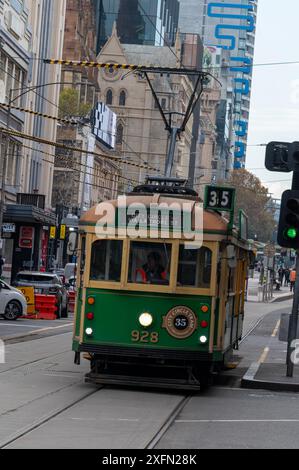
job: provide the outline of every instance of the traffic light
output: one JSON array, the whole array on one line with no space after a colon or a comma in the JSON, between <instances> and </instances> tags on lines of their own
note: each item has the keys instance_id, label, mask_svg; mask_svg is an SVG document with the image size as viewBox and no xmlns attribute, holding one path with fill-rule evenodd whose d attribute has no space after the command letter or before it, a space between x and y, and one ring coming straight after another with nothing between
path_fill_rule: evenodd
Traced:
<instances>
[{"instance_id":1,"label":"traffic light","mask_svg":"<svg viewBox=\"0 0 299 470\"><path fill-rule=\"evenodd\" d=\"M265 164L266 168L270 171L277 172L292 172L292 163L291 165L292 157L292 149L291 151L292 144L287 143L283 142L271 142L267 145L266 152L266 159Z\"/></svg>"},{"instance_id":2,"label":"traffic light","mask_svg":"<svg viewBox=\"0 0 299 470\"><path fill-rule=\"evenodd\" d=\"M266 156L265 165L268 170L274 172L287 172L298 171L299 165L299 142L288 143L284 142L271 142L267 145L266 152Z\"/></svg>"},{"instance_id":3,"label":"traffic light","mask_svg":"<svg viewBox=\"0 0 299 470\"><path fill-rule=\"evenodd\" d=\"M278 244L282 247L288 248L299 249L299 190L289 190L284 192L282 196L280 216L279 224L278 229Z\"/></svg>"}]
</instances>

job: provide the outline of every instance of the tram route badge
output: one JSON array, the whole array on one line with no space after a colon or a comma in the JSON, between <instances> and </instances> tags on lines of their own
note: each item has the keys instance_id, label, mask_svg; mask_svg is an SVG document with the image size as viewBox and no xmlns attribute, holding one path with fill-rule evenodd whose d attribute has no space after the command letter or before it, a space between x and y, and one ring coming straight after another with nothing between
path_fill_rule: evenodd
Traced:
<instances>
[{"instance_id":1,"label":"tram route badge","mask_svg":"<svg viewBox=\"0 0 299 470\"><path fill-rule=\"evenodd\" d=\"M189 308L184 306L178 306L171 309L168 313L163 319L163 326L171 336L177 339L186 339L193 335L198 327L198 321L197 317L193 311Z\"/></svg>"}]
</instances>

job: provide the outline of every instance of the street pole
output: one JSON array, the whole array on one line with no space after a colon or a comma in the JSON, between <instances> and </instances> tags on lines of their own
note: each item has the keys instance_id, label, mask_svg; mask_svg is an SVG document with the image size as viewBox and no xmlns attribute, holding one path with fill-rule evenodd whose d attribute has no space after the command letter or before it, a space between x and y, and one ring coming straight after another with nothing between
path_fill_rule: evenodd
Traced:
<instances>
[{"instance_id":1,"label":"street pole","mask_svg":"<svg viewBox=\"0 0 299 470\"><path fill-rule=\"evenodd\" d=\"M299 305L299 250L297 250L296 271L296 279L294 287L294 295L292 311L290 318L288 337L287 362L287 377L293 377L294 371L294 363L292 360L292 356L295 350L294 343L297 338L298 321ZM299 177L298 164L297 164L293 175L292 190L299 190Z\"/></svg>"}]
</instances>

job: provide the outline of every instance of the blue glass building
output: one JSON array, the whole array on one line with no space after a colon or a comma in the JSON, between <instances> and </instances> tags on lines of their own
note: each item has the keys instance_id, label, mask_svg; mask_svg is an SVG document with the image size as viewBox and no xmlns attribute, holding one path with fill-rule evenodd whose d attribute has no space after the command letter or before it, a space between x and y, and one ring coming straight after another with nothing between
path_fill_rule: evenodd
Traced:
<instances>
[{"instance_id":1,"label":"blue glass building","mask_svg":"<svg viewBox=\"0 0 299 470\"><path fill-rule=\"evenodd\" d=\"M118 34L122 43L127 44L134 44L162 46L166 43L173 46L178 27L179 13L179 0L94 0L96 12L98 30L97 33L97 49L98 53L111 34L114 22L116 22L117 26Z\"/></svg>"}]
</instances>

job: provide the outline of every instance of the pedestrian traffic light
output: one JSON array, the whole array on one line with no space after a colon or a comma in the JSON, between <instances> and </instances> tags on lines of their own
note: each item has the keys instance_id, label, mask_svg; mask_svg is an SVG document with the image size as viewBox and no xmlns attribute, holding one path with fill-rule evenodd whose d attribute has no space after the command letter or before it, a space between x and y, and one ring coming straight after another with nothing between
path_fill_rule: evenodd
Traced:
<instances>
[{"instance_id":1,"label":"pedestrian traffic light","mask_svg":"<svg viewBox=\"0 0 299 470\"><path fill-rule=\"evenodd\" d=\"M280 216L279 224L278 229L278 244L282 247L288 248L299 249L299 190L289 190L284 192L282 196Z\"/></svg>"}]
</instances>

